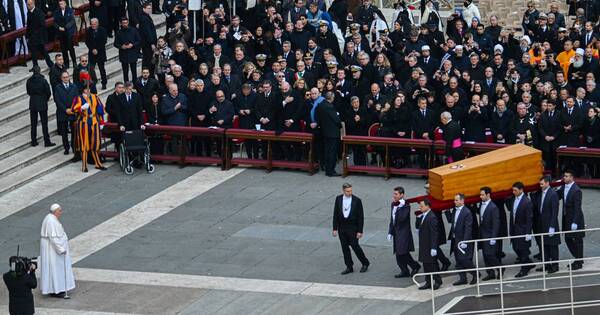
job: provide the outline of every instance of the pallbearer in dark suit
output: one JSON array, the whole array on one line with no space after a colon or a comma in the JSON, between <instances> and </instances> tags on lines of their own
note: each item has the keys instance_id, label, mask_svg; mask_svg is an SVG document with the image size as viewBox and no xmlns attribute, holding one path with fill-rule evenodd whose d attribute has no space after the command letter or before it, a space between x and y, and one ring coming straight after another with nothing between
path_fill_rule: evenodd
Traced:
<instances>
[{"instance_id":1,"label":"pallbearer in dark suit","mask_svg":"<svg viewBox=\"0 0 600 315\"><path fill-rule=\"evenodd\" d=\"M472 228L473 220L471 210L464 205L464 194L457 194L454 198L455 207L453 213L453 219L451 228L448 239L451 241L451 254L454 253L456 264L456 269L469 269L474 268L472 260L473 258L473 243L461 244L462 241L472 240ZM466 274L462 271L459 275L459 280L452 284L454 285L460 285L467 284ZM477 280L476 279L476 272L472 272L473 278L470 284L475 284Z\"/></svg>"},{"instance_id":2,"label":"pallbearer in dark suit","mask_svg":"<svg viewBox=\"0 0 600 315\"><path fill-rule=\"evenodd\" d=\"M335 237L339 236L346 268L341 274L344 275L353 272L353 263L350 248L351 246L362 265L360 272L366 272L370 264L359 244L359 240L363 234L363 230L364 218L362 202L360 198L353 196L352 191L352 185L348 183L343 183L343 194L336 197L333 216L333 230L332 235Z\"/></svg>"},{"instance_id":3,"label":"pallbearer in dark suit","mask_svg":"<svg viewBox=\"0 0 600 315\"><path fill-rule=\"evenodd\" d=\"M551 176L545 176L540 179L540 185L541 191L536 194L536 208L534 212L534 233L549 233L553 234L559 230L558 219L559 198L556 192L550 188ZM558 246L560 243L560 235L549 235L544 237L543 242L545 261L555 261L559 259ZM558 263L546 264L546 270L550 273L558 272ZM536 237L536 241L541 250L541 237ZM543 271L541 267L535 271Z\"/></svg>"},{"instance_id":4,"label":"pallbearer in dark suit","mask_svg":"<svg viewBox=\"0 0 600 315\"><path fill-rule=\"evenodd\" d=\"M446 257L440 247L441 245L446 244L446 232L443 220L443 212L433 212L437 219L438 239L438 245L436 258L438 262L442 264L440 271L447 271L451 264L450 260ZM430 189L429 182L426 182L424 187L425 189L426 195L430 195ZM444 213L450 223L452 220L450 215L452 211L445 211ZM419 228L422 215L417 218L416 226L417 224L417 229Z\"/></svg>"},{"instance_id":5,"label":"pallbearer in dark suit","mask_svg":"<svg viewBox=\"0 0 600 315\"><path fill-rule=\"evenodd\" d=\"M532 262L529 257L530 253L532 227L533 225L533 215L532 204L528 197L524 193L524 186L521 182L517 182L512 185L513 197L510 198L507 203L507 207L510 212L510 236L525 235L524 237L511 239L511 242L514 250L517 255L519 263L523 264ZM515 277L517 278L526 276L533 266L523 266Z\"/></svg>"},{"instance_id":6,"label":"pallbearer in dark suit","mask_svg":"<svg viewBox=\"0 0 600 315\"><path fill-rule=\"evenodd\" d=\"M410 252L414 251L414 246L410 222L410 204L406 203L404 199L404 194L405 192L403 187L394 187L393 198L391 208L391 212L388 235L388 241L393 241L393 250L396 257L396 261L402 272L402 273L395 275L395 278L409 277L417 274L421 267L412 257ZM409 272L408 266L409 264L412 270Z\"/></svg>"},{"instance_id":7,"label":"pallbearer in dark suit","mask_svg":"<svg viewBox=\"0 0 600 315\"><path fill-rule=\"evenodd\" d=\"M480 190L480 195L481 203L479 211L479 239L494 238L499 237L500 225L500 212L497 206L491 199L491 188L487 187L482 187ZM482 251L486 267L500 266L501 262L498 256L498 245L496 240L480 241L479 243L479 247ZM496 278L495 270L491 269L487 271L487 276L482 279L484 281L492 280Z\"/></svg>"},{"instance_id":8,"label":"pallbearer in dark suit","mask_svg":"<svg viewBox=\"0 0 600 315\"><path fill-rule=\"evenodd\" d=\"M443 112L440 116L441 122L443 126L442 128L444 132L443 134L446 145L446 155L449 163L450 163L464 159L464 153L462 147L462 139L461 141L462 130L460 124L456 121L452 119L452 114L449 112Z\"/></svg>"},{"instance_id":9,"label":"pallbearer in dark suit","mask_svg":"<svg viewBox=\"0 0 600 315\"><path fill-rule=\"evenodd\" d=\"M419 233L419 255L418 259L423 265L424 270L426 273L439 271L439 267L436 260L438 246L437 223L438 221L431 212L431 203L429 199L424 199L419 204L419 209L422 214L421 223L418 233ZM436 290L442 285L442 279L438 274L433 277L434 282L433 289ZM419 287L419 290L431 289L431 276L425 278L426 282L423 286Z\"/></svg>"},{"instance_id":10,"label":"pallbearer in dark suit","mask_svg":"<svg viewBox=\"0 0 600 315\"><path fill-rule=\"evenodd\" d=\"M584 217L581 205L582 205L582 192L578 185L574 181L574 175L572 171L568 170L563 173L563 181L565 185L558 190L558 197L563 200L563 206L562 227L563 231L583 230L585 227ZM576 258L583 258L583 239L585 235L585 232L577 232L573 233L565 234L565 242L571 254ZM569 267L573 270L577 270L582 268L583 260L579 260L572 263Z\"/></svg>"}]
</instances>

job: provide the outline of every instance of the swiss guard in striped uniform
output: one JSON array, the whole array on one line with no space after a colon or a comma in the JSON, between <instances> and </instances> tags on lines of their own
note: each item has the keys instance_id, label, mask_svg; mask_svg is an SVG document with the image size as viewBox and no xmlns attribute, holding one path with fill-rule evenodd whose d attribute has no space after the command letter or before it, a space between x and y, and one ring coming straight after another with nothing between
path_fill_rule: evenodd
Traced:
<instances>
[{"instance_id":1,"label":"swiss guard in striped uniform","mask_svg":"<svg viewBox=\"0 0 600 315\"><path fill-rule=\"evenodd\" d=\"M72 112L78 116L76 123L78 131L78 139L82 160L82 171L87 173L87 161L89 154L93 158L96 169L105 170L107 169L102 165L99 157L99 153L101 144L101 127L104 123L104 106L97 94L92 94L90 90L90 84L87 82L83 85L81 94L74 100L71 108Z\"/></svg>"}]
</instances>

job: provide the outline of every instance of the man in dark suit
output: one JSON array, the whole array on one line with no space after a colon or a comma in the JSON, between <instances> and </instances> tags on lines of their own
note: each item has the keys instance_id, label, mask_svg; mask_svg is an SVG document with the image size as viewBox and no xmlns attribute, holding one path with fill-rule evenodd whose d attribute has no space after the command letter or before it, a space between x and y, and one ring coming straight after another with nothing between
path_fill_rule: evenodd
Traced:
<instances>
[{"instance_id":1,"label":"man in dark suit","mask_svg":"<svg viewBox=\"0 0 600 315\"><path fill-rule=\"evenodd\" d=\"M157 40L157 35L155 26L151 16L152 12L152 4L148 2L143 5L143 11L140 15L139 26L139 32L141 40L142 58L142 67L148 67L149 69L153 69L152 60L156 46Z\"/></svg>"},{"instance_id":2,"label":"man in dark suit","mask_svg":"<svg viewBox=\"0 0 600 315\"><path fill-rule=\"evenodd\" d=\"M560 235L551 235L560 230L558 223L559 199L557 194L550 186L551 176L545 176L540 179L540 185L541 191L535 194L535 203L534 220L533 225L535 233L550 233L550 235L543 237L543 241L544 261L557 261L559 258L558 246L560 243ZM546 265L546 269L550 274L558 271L558 263L551 263ZM542 238L536 236L536 240L541 254L542 250ZM539 267L535 271L542 271L543 267Z\"/></svg>"},{"instance_id":3,"label":"man in dark suit","mask_svg":"<svg viewBox=\"0 0 600 315\"><path fill-rule=\"evenodd\" d=\"M496 110L491 113L491 118L490 127L492 132L493 138L495 143L508 143L507 137L509 137L510 130L510 126L514 118L514 114L511 110L507 108L505 101L499 98L496 102Z\"/></svg>"},{"instance_id":4,"label":"man in dark suit","mask_svg":"<svg viewBox=\"0 0 600 315\"><path fill-rule=\"evenodd\" d=\"M580 111L575 105L575 99L572 97L568 97L566 100L566 107L563 108L560 113L560 123L562 128L561 139L560 144L572 147L576 147L579 146L579 135L582 127L583 119L584 115Z\"/></svg>"},{"instance_id":5,"label":"man in dark suit","mask_svg":"<svg viewBox=\"0 0 600 315\"><path fill-rule=\"evenodd\" d=\"M240 77L236 74L232 73L232 68L231 64L224 64L222 69L222 73L221 84L224 85L229 94L230 99L233 100L240 95L242 84Z\"/></svg>"},{"instance_id":6,"label":"man in dark suit","mask_svg":"<svg viewBox=\"0 0 600 315\"><path fill-rule=\"evenodd\" d=\"M400 278L412 276L418 273L421 267L412 257L410 252L414 251L414 247L410 222L410 204L404 200L404 196L405 192L403 187L395 187L394 189L388 233L388 241L393 241L393 251L395 255L397 263L402 272L399 274L395 275L395 278ZM413 269L409 272L408 265Z\"/></svg>"},{"instance_id":7,"label":"man in dark suit","mask_svg":"<svg viewBox=\"0 0 600 315\"><path fill-rule=\"evenodd\" d=\"M49 69L52 67L52 62L45 47L48 40L47 31L45 23L45 15L40 8L36 8L34 0L27 0L27 21L26 34L27 42L32 58L33 65L39 65L37 60L40 53L42 55Z\"/></svg>"},{"instance_id":8,"label":"man in dark suit","mask_svg":"<svg viewBox=\"0 0 600 315\"><path fill-rule=\"evenodd\" d=\"M211 126L216 126L222 128L231 128L233 123L234 109L233 105L230 101L226 99L224 91L218 89L215 93L215 100L211 105L208 110Z\"/></svg>"},{"instance_id":9,"label":"man in dark suit","mask_svg":"<svg viewBox=\"0 0 600 315\"><path fill-rule=\"evenodd\" d=\"M560 116L557 110L554 102L547 102L547 110L543 112L538 123L538 129L540 137L540 146L545 164L545 169L552 171L556 168L556 161L555 157L561 131Z\"/></svg>"},{"instance_id":10,"label":"man in dark suit","mask_svg":"<svg viewBox=\"0 0 600 315\"><path fill-rule=\"evenodd\" d=\"M105 63L107 58L106 53L107 34L105 28L100 26L99 25L98 19L95 18L90 21L90 27L87 27L85 43L88 50L88 55L90 67L95 68L96 66L99 70L101 78L102 90L106 90L107 76L105 68Z\"/></svg>"},{"instance_id":11,"label":"man in dark suit","mask_svg":"<svg viewBox=\"0 0 600 315\"><path fill-rule=\"evenodd\" d=\"M114 123L119 123L119 113L121 106L121 100L120 96L125 92L125 88L123 82L116 82L114 86L114 92L109 95L106 100L105 105L105 112L108 113L108 121ZM110 137L112 142L119 151L120 149L120 144L122 140L122 135L119 133L111 133Z\"/></svg>"},{"instance_id":12,"label":"man in dark suit","mask_svg":"<svg viewBox=\"0 0 600 315\"><path fill-rule=\"evenodd\" d=\"M69 53L74 67L75 67L77 58L75 52L73 44L73 37L76 31L76 28L73 9L67 6L66 0L58 0L58 8L53 12L54 24L60 44L61 48L61 51L65 61L65 65L69 66Z\"/></svg>"},{"instance_id":13,"label":"man in dark suit","mask_svg":"<svg viewBox=\"0 0 600 315\"><path fill-rule=\"evenodd\" d=\"M118 118L118 123L121 131L126 131L144 129L143 122L143 112L142 114L143 107L141 98L138 93L133 92L133 84L130 82L125 82L125 93L118 96L120 100L118 110L119 111Z\"/></svg>"},{"instance_id":14,"label":"man in dark suit","mask_svg":"<svg viewBox=\"0 0 600 315\"><path fill-rule=\"evenodd\" d=\"M115 36L114 45L119 51L119 58L122 68L124 80L129 82L129 71L131 71L132 79L137 78L136 70L137 64L137 60L139 57L139 49L141 42L141 38L138 31L133 27L129 27L129 20L125 17L121 17L121 28Z\"/></svg>"},{"instance_id":15,"label":"man in dark suit","mask_svg":"<svg viewBox=\"0 0 600 315\"><path fill-rule=\"evenodd\" d=\"M262 130L273 130L275 125L274 124L274 112L276 97L272 90L272 85L270 81L266 80L262 82L263 91L257 97L255 111L254 109L254 114L256 118L257 124L260 124ZM261 149L261 158L266 159L267 153L267 145L265 141L260 143Z\"/></svg>"},{"instance_id":16,"label":"man in dark suit","mask_svg":"<svg viewBox=\"0 0 600 315\"><path fill-rule=\"evenodd\" d=\"M512 196L507 203L507 207L510 212L510 235L513 236L525 235L524 237L511 239L514 250L518 258L518 263L523 264L531 263L532 262L529 257L530 253L532 226L533 228L533 211L531 202L524 192L524 186L521 182L517 182L512 185L513 198ZM529 265L527 266L522 266L519 272L514 276L518 278L526 276L530 270L534 268L533 266Z\"/></svg>"},{"instance_id":17,"label":"man in dark suit","mask_svg":"<svg viewBox=\"0 0 600 315\"><path fill-rule=\"evenodd\" d=\"M479 211L479 238L481 239L494 238L499 237L500 225L500 212L497 206L491 199L491 188L487 187L482 187L480 190L480 195L481 203ZM488 241L481 241L479 246L482 251L486 267L491 267L500 266L501 264L498 254L498 246L496 240L490 240ZM491 269L486 270L487 276L482 279L482 281L486 281L496 279L495 270Z\"/></svg>"},{"instance_id":18,"label":"man in dark suit","mask_svg":"<svg viewBox=\"0 0 600 315\"><path fill-rule=\"evenodd\" d=\"M451 254L454 253L457 269L469 269L474 268L472 260L473 258L473 243L465 243L461 244L462 241L467 241L472 239L472 230L473 220L471 210L464 205L464 195L460 193L454 196L455 207L453 213L453 220L448 238L451 242ZM459 280L453 283L454 286L467 284L467 278L465 273L461 272L459 275ZM470 284L475 284L477 280L475 272L469 272L474 276Z\"/></svg>"},{"instance_id":19,"label":"man in dark suit","mask_svg":"<svg viewBox=\"0 0 600 315\"><path fill-rule=\"evenodd\" d=\"M33 75L27 80L26 85L27 94L29 95L29 105L31 128L31 146L38 146L37 137L37 130L38 114L41 122L45 147L50 147L56 145L51 142L48 130L48 117L47 113L48 109L48 101L51 95L51 90L49 84L42 74L40 74L40 68L37 66L33 66Z\"/></svg>"},{"instance_id":20,"label":"man in dark suit","mask_svg":"<svg viewBox=\"0 0 600 315\"><path fill-rule=\"evenodd\" d=\"M431 56L431 50L429 45L425 45L421 47L421 56L419 59L419 66L424 72L430 76L438 70L440 65L440 61Z\"/></svg>"},{"instance_id":21,"label":"man in dark suit","mask_svg":"<svg viewBox=\"0 0 600 315\"><path fill-rule=\"evenodd\" d=\"M332 104L335 97L333 92L327 92L325 96L325 101L319 104L316 111L317 123L320 127L323 139L323 146L325 163L324 163L326 175L330 177L337 176L341 176L335 170L337 159L338 150L341 134L340 135L341 121L339 115ZM317 88L312 88L311 92Z\"/></svg>"},{"instance_id":22,"label":"man in dark suit","mask_svg":"<svg viewBox=\"0 0 600 315\"><path fill-rule=\"evenodd\" d=\"M360 105L360 99L356 96L352 96L350 101L351 109L347 111L344 117L346 132L347 135L367 136L370 123L368 114L365 108ZM352 151L354 165L366 165L366 147L363 145L352 145L350 147Z\"/></svg>"},{"instance_id":23,"label":"man in dark suit","mask_svg":"<svg viewBox=\"0 0 600 315\"><path fill-rule=\"evenodd\" d=\"M274 110L275 130L276 134L280 134L285 131L300 131L300 125L299 123L302 115L303 105L303 97L296 91L292 89L289 83L284 81L281 85L279 93L277 93ZM300 160L302 153L302 147L295 144L283 142L276 146L278 155L290 161Z\"/></svg>"},{"instance_id":24,"label":"man in dark suit","mask_svg":"<svg viewBox=\"0 0 600 315\"><path fill-rule=\"evenodd\" d=\"M433 110L428 107L427 99L424 97L420 97L417 101L418 109L413 112L411 116L411 128L414 134L414 137L417 139L434 140L434 132L436 124L436 115ZM419 163L419 167L424 168L428 168L425 157L427 155L423 152L419 153L418 159Z\"/></svg>"},{"instance_id":25,"label":"man in dark suit","mask_svg":"<svg viewBox=\"0 0 600 315\"><path fill-rule=\"evenodd\" d=\"M570 170L566 170L563 175L563 181L564 185L557 192L559 198L563 200L562 231L572 231L585 229L585 224L584 215L582 209L582 192L578 185L574 182L574 173ZM585 236L585 232L576 232L565 234L565 242L571 254L576 258L583 258L583 239ZM573 270L577 270L582 268L583 262L581 259L572 263L569 267Z\"/></svg>"},{"instance_id":26,"label":"man in dark suit","mask_svg":"<svg viewBox=\"0 0 600 315\"><path fill-rule=\"evenodd\" d=\"M438 240L438 226L437 228L438 221L435 216L431 213L431 201L426 198L419 203L419 209L422 214L420 226L418 230L419 240L419 256L418 260L423 264L424 272L438 272L439 268L436 257L437 256ZM418 288L420 290L424 290L431 289L431 276L425 276L425 284ZM433 289L436 290L441 286L442 282L440 275L433 275L434 282Z\"/></svg>"},{"instance_id":27,"label":"man in dark suit","mask_svg":"<svg viewBox=\"0 0 600 315\"><path fill-rule=\"evenodd\" d=\"M362 203L361 199L352 194L352 185L348 183L344 183L342 187L343 189L343 194L336 197L333 215L333 229L332 233L333 237L339 237L346 267L341 273L343 275L353 272L353 263L351 255L350 247L353 249L362 266L360 270L361 273L366 272L370 264L359 244L359 240L363 235L364 216Z\"/></svg>"},{"instance_id":28,"label":"man in dark suit","mask_svg":"<svg viewBox=\"0 0 600 315\"><path fill-rule=\"evenodd\" d=\"M433 213L436 217L437 221L438 237L438 246L436 250L437 252L436 258L438 262L442 264L440 271L447 271L451 265L450 261L445 255L440 247L441 245L446 244L447 240L446 230L444 224L443 216L445 216L448 222L451 223L452 221L452 211L448 210L443 211L433 211ZM424 187L426 196L431 194L429 182L426 182ZM415 224L417 229L419 229L423 215L419 215L416 220Z\"/></svg>"},{"instance_id":29,"label":"man in dark suit","mask_svg":"<svg viewBox=\"0 0 600 315\"><path fill-rule=\"evenodd\" d=\"M64 150L64 155L69 155L69 148L72 147L75 154L75 133L72 133L71 141L71 145L69 145L69 139L68 135L70 130L69 125L71 111L70 109L74 99L80 94L76 86L71 82L69 73L65 70L61 75L61 82L54 87L54 100L57 108L56 112L58 133L62 136L62 143Z\"/></svg>"},{"instance_id":30,"label":"man in dark suit","mask_svg":"<svg viewBox=\"0 0 600 315\"><path fill-rule=\"evenodd\" d=\"M135 80L134 85L135 89L140 96L142 101L143 108L148 112L151 102L150 98L153 93L159 92L160 89L158 80L157 80L151 76L151 72L149 68L143 66L142 71L142 75Z\"/></svg>"}]
</instances>

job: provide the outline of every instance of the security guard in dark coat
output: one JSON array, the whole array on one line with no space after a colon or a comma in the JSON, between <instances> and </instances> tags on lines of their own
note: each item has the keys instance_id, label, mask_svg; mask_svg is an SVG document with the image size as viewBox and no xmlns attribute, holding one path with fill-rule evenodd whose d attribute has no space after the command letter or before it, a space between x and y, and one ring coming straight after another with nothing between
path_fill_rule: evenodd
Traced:
<instances>
[{"instance_id":1,"label":"security guard in dark coat","mask_svg":"<svg viewBox=\"0 0 600 315\"><path fill-rule=\"evenodd\" d=\"M37 138L37 129L38 115L39 115L42 126L44 141L46 147L54 146L55 144L50 141L50 137L48 131L48 117L47 113L48 109L48 101L51 95L51 90L48 83L42 74L40 74L40 69L37 65L33 67L34 72L32 76L27 80L26 85L27 94L29 95L29 104L31 128L31 145L34 146L38 145Z\"/></svg>"},{"instance_id":2,"label":"security guard in dark coat","mask_svg":"<svg viewBox=\"0 0 600 315\"><path fill-rule=\"evenodd\" d=\"M33 65L38 65L37 59L39 54L42 54L48 67L51 68L53 64L47 50L46 51L45 45L48 41L48 36L45 21L45 15L40 8L35 7L35 3L34 0L27 0L27 19L26 36L29 49L31 53Z\"/></svg>"},{"instance_id":3,"label":"security guard in dark coat","mask_svg":"<svg viewBox=\"0 0 600 315\"><path fill-rule=\"evenodd\" d=\"M97 20L92 20L90 23L91 26L86 29L86 36L85 43L88 50L89 65L93 68L98 68L100 73L101 78L102 90L106 89L107 80L107 76L105 68L105 63L107 59L106 53L107 33L106 29L104 27L100 26Z\"/></svg>"},{"instance_id":4,"label":"security guard in dark coat","mask_svg":"<svg viewBox=\"0 0 600 315\"><path fill-rule=\"evenodd\" d=\"M119 51L119 59L123 71L124 81L129 81L129 70L131 70L132 78L133 79L137 77L136 67L139 56L139 50L141 43L141 38L138 31L133 27L129 27L129 20L125 17L121 17L121 28L117 33L115 38L114 45Z\"/></svg>"},{"instance_id":5,"label":"security guard in dark coat","mask_svg":"<svg viewBox=\"0 0 600 315\"><path fill-rule=\"evenodd\" d=\"M35 313L34 300L32 292L37 286L37 280L35 274L35 265L26 266L22 261L13 256L10 259L12 266L14 263L14 269L4 274L3 279L9 292L9 315L32 315Z\"/></svg>"}]
</instances>

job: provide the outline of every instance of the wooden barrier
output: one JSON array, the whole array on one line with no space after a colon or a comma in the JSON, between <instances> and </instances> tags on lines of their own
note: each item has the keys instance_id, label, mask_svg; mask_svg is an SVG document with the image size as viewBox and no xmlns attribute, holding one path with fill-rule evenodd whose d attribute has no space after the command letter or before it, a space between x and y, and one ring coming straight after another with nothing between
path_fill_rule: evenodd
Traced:
<instances>
[{"instance_id":1,"label":"wooden barrier","mask_svg":"<svg viewBox=\"0 0 600 315\"><path fill-rule=\"evenodd\" d=\"M225 169L229 169L234 165L248 165L262 167L266 168L269 173L273 167L306 170L311 176L315 171L315 164L313 160L313 151L314 147L313 136L311 133L299 132L284 132L278 135L273 131L261 131L245 129L232 129L226 129L225 136L225 147L227 159ZM231 146L234 139L238 139L266 141L267 145L266 159L232 158L232 150ZM308 161L291 161L273 160L273 142L288 142L304 144L308 144Z\"/></svg>"},{"instance_id":2,"label":"wooden barrier","mask_svg":"<svg viewBox=\"0 0 600 315\"><path fill-rule=\"evenodd\" d=\"M27 27L25 27L9 32L0 36L0 73L10 73L10 67L16 65L25 65L27 60L31 59L31 54L29 53L25 54L25 49L16 55L12 56L8 56L10 51L9 47L17 38L21 38L25 36ZM79 17L80 23L78 31L75 34L73 39L75 43L78 43L84 39L85 33L87 26L87 20L85 16L85 12L89 11L90 6L89 2L73 8L75 17ZM59 44L57 40L53 40L45 45L45 46L48 51L52 51L58 48ZM46 21L46 29L54 26L54 19L49 17Z\"/></svg>"},{"instance_id":3,"label":"wooden barrier","mask_svg":"<svg viewBox=\"0 0 600 315\"><path fill-rule=\"evenodd\" d=\"M188 164L213 165L220 165L223 170L225 167L225 154L222 154L223 157L207 157L188 155L188 144L192 137L207 137L220 140L221 144L221 152L225 152L223 146L223 142L225 129L219 128L192 127L180 126L152 125L147 125L145 132L148 136L154 136L171 137L171 141L177 141L179 154L154 154L150 156L153 161L170 162L176 162L182 167ZM103 128L103 134L106 136L112 133L119 132L117 125L113 123L108 123ZM110 157L118 157L118 153L116 151L101 151L101 156Z\"/></svg>"},{"instance_id":4,"label":"wooden barrier","mask_svg":"<svg viewBox=\"0 0 600 315\"><path fill-rule=\"evenodd\" d=\"M556 151L556 174L560 174L560 162L561 158L567 157L584 158L594 158L600 160L600 149L596 148L576 147L559 147ZM583 185L596 186L600 186L600 178L586 179L588 178L576 178L575 181L579 184Z\"/></svg>"},{"instance_id":5,"label":"wooden barrier","mask_svg":"<svg viewBox=\"0 0 600 315\"><path fill-rule=\"evenodd\" d=\"M439 147L443 147L443 142L420 139L381 137L359 136L346 135L342 137L342 150L343 176L345 177L350 173L384 174L387 180L392 174L405 175L417 175L426 176L429 169L409 168L390 168L390 147L400 148L426 150L430 168L432 166L433 150ZM372 166L348 165L348 145L367 145L384 147L384 162L382 167Z\"/></svg>"}]
</instances>

